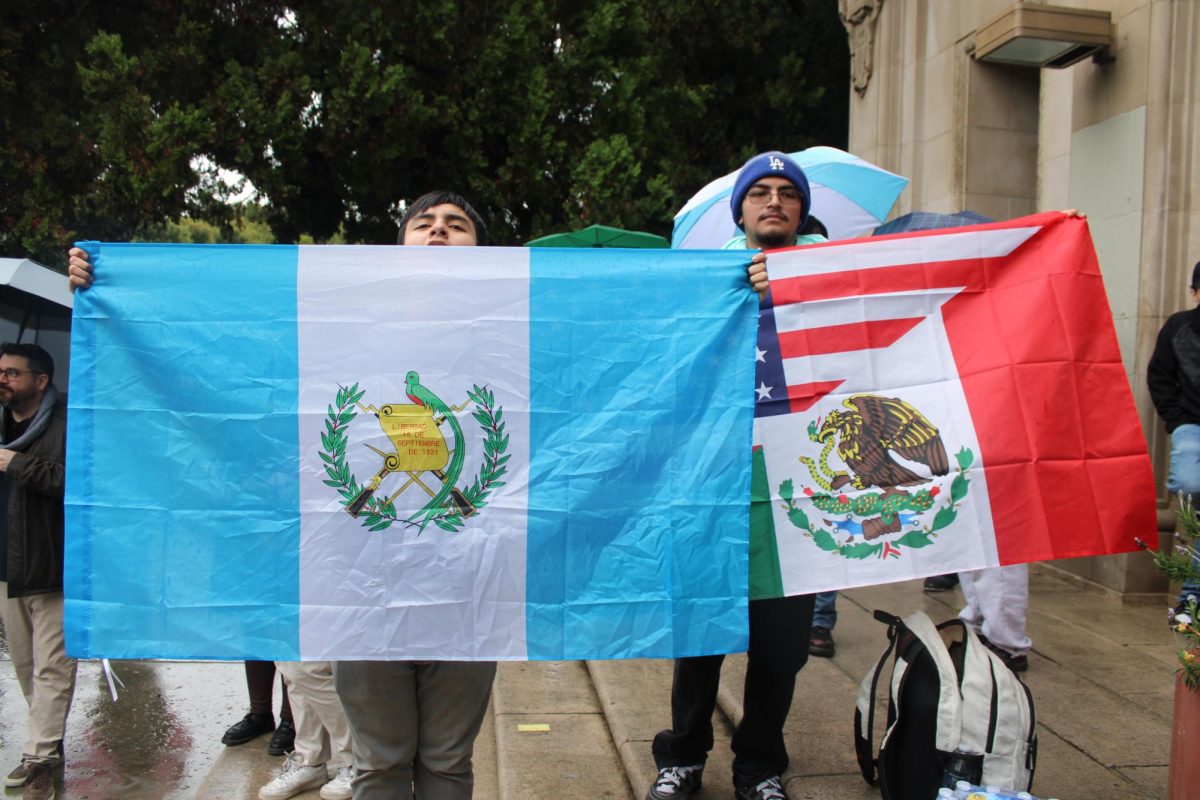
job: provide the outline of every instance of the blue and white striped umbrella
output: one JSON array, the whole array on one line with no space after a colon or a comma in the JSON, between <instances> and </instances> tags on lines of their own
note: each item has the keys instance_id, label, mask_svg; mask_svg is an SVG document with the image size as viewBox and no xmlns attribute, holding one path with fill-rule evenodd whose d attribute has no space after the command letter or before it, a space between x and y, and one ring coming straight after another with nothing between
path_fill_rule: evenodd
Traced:
<instances>
[{"instance_id":1,"label":"blue and white striped umbrella","mask_svg":"<svg viewBox=\"0 0 1200 800\"><path fill-rule=\"evenodd\" d=\"M812 192L812 214L826 226L831 240L851 238L870 232L886 218L895 202L909 181L837 148L818 146L790 154L804 170ZM736 171L711 182L690 199L676 215L671 247L678 249L702 249L719 248L738 232L729 210L729 200L737 174Z\"/></svg>"}]
</instances>

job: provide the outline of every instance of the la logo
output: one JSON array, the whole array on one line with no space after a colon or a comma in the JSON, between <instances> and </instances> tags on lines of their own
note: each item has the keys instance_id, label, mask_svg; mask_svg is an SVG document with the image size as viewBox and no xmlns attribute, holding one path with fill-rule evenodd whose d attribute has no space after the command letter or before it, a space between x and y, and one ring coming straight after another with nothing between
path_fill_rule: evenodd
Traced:
<instances>
[{"instance_id":1,"label":"la logo","mask_svg":"<svg viewBox=\"0 0 1200 800\"><path fill-rule=\"evenodd\" d=\"M769 163L769 168L773 171L783 171L785 168L784 162L776 156L771 156Z\"/></svg>"}]
</instances>

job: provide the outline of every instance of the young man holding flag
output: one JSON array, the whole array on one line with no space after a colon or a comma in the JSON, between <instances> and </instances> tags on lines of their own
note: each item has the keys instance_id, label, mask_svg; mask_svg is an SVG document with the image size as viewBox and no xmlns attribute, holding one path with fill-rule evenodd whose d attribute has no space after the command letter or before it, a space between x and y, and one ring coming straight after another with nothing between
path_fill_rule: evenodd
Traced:
<instances>
[{"instance_id":1,"label":"young man holding flag","mask_svg":"<svg viewBox=\"0 0 1200 800\"><path fill-rule=\"evenodd\" d=\"M789 762L782 731L792 701L796 675L808 659L814 600L812 594L751 601L749 605L749 645L742 718L731 740L736 800L787 800L781 777ZM671 701L672 727L657 734L652 744L658 775L647 795L647 800L682 800L699 790L706 757L713 744L712 718L724 655L683 658L675 662ZM772 249L822 241L825 237L797 235L810 213L811 198L807 179L799 165L783 152L766 152L749 159L740 171L730 200L734 222L745 232L726 243L725 248ZM751 260L751 280L760 297L766 294L766 255L758 251Z\"/></svg>"}]
</instances>

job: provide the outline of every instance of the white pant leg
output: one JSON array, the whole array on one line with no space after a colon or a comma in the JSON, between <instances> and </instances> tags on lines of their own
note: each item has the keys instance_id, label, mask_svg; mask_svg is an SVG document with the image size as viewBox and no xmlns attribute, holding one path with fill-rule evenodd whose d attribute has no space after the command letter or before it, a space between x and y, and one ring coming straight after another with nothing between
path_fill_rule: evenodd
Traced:
<instances>
[{"instance_id":1,"label":"white pant leg","mask_svg":"<svg viewBox=\"0 0 1200 800\"><path fill-rule=\"evenodd\" d=\"M350 736L345 714L334 687L331 663L326 661L288 662L275 662L288 684L296 732L295 747L307 766L315 766L327 762L336 767L352 765Z\"/></svg>"},{"instance_id":2,"label":"white pant leg","mask_svg":"<svg viewBox=\"0 0 1200 800\"><path fill-rule=\"evenodd\" d=\"M22 757L27 761L53 765L60 761L59 746L65 735L65 727L73 696L77 666L76 660L66 655L63 627L64 595L58 592L14 598L7 598L7 585L0 582L0 616L4 622L6 638L15 672L29 708L27 735Z\"/></svg>"},{"instance_id":3,"label":"white pant leg","mask_svg":"<svg viewBox=\"0 0 1200 800\"><path fill-rule=\"evenodd\" d=\"M1026 655L1033 645L1026 631L1028 604L1028 564L1019 564L985 569L967 573L960 573L960 581L967 603L958 616L997 646L1013 655Z\"/></svg>"}]
</instances>

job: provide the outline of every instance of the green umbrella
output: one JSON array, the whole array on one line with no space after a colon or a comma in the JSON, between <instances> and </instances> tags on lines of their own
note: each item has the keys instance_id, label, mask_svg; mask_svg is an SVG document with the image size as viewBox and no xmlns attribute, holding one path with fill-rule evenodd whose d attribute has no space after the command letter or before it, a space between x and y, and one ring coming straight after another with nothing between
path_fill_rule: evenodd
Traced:
<instances>
[{"instance_id":1,"label":"green umbrella","mask_svg":"<svg viewBox=\"0 0 1200 800\"><path fill-rule=\"evenodd\" d=\"M528 247L599 247L622 248L669 248L669 242L665 237L645 232L628 230L600 225L594 225L575 231L548 235L528 242Z\"/></svg>"}]
</instances>

